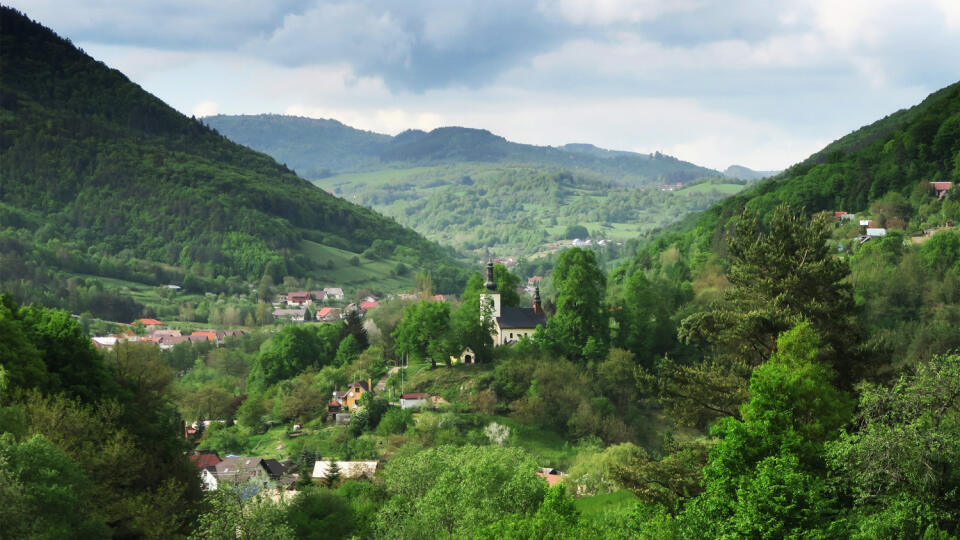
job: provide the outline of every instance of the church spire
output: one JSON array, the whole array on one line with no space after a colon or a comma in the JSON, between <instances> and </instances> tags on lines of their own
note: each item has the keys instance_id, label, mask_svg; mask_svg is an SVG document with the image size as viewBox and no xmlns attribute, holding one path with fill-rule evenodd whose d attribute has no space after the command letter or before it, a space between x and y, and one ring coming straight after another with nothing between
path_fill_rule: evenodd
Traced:
<instances>
[{"instance_id":1,"label":"church spire","mask_svg":"<svg viewBox=\"0 0 960 540\"><path fill-rule=\"evenodd\" d=\"M494 266L492 261L489 261L487 265L487 280L484 285L486 289L492 292L497 292L497 285L494 278Z\"/></svg>"},{"instance_id":2,"label":"church spire","mask_svg":"<svg viewBox=\"0 0 960 540\"><path fill-rule=\"evenodd\" d=\"M534 313L539 314L544 314L542 307L539 287L538 284L535 288L535 291L533 301L533 309Z\"/></svg>"}]
</instances>

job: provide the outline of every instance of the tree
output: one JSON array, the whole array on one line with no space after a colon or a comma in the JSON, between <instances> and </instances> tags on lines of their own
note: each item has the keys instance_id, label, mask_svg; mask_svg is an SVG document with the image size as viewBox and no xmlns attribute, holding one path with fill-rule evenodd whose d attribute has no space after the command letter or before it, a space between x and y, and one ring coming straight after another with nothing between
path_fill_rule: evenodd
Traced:
<instances>
[{"instance_id":1,"label":"tree","mask_svg":"<svg viewBox=\"0 0 960 540\"><path fill-rule=\"evenodd\" d=\"M866 383L860 387L860 405L855 429L850 429L834 442L827 444L830 462L839 474L838 484L845 488L855 501L851 521L857 524L862 537L896 536L903 537L921 537L928 528L957 532L960 528L960 444L960 355L934 356L928 364L919 363L888 387Z\"/></svg>"},{"instance_id":2,"label":"tree","mask_svg":"<svg viewBox=\"0 0 960 540\"><path fill-rule=\"evenodd\" d=\"M293 531L288 523L286 510L280 503L276 503L266 496L243 497L234 490L225 488L208 492L205 498L207 510L200 515L197 526L190 538L198 540L216 538L225 538L243 540L254 540L265 538L284 540L296 538Z\"/></svg>"},{"instance_id":3,"label":"tree","mask_svg":"<svg viewBox=\"0 0 960 540\"><path fill-rule=\"evenodd\" d=\"M348 334L353 336L360 349L361 352L369 347L369 340L367 332L365 328L363 319L359 312L355 310L348 310L342 324L340 335L341 339L345 338Z\"/></svg>"},{"instance_id":4,"label":"tree","mask_svg":"<svg viewBox=\"0 0 960 540\"><path fill-rule=\"evenodd\" d=\"M753 369L768 359L777 349L777 335L806 320L820 338L819 356L836 368L842 387L849 388L862 368L856 348L858 330L853 321L855 307L851 286L843 280L850 273L846 263L833 256L827 244L831 228L822 214L810 221L801 215L794 215L789 206L782 205L772 213L768 232L762 232L758 216L745 209L728 244L732 262L728 277L732 287L706 311L691 315L682 321L679 336L686 342L708 346L709 358L690 366L667 359L660 362L655 373L641 376L645 388L656 392L661 401L670 406L675 417L690 420L727 415L737 416L737 406L745 395Z\"/></svg>"},{"instance_id":5,"label":"tree","mask_svg":"<svg viewBox=\"0 0 960 540\"><path fill-rule=\"evenodd\" d=\"M497 263L494 266L494 279L501 297L501 306L514 307L519 306L520 298L518 291L520 283L520 277L511 273L503 264Z\"/></svg>"},{"instance_id":6,"label":"tree","mask_svg":"<svg viewBox=\"0 0 960 540\"><path fill-rule=\"evenodd\" d=\"M12 434L6 433L0 436L0 501L0 520L3 524L5 538L28 538L109 537L110 531L93 496L93 485L77 463L42 435L35 435L22 442L17 442Z\"/></svg>"},{"instance_id":7,"label":"tree","mask_svg":"<svg viewBox=\"0 0 960 540\"><path fill-rule=\"evenodd\" d=\"M602 270L598 267L594 251L572 248L562 253L552 275L552 281L557 291L557 313L550 320L545 333L548 347L556 353L577 361L597 361L606 357L609 344L610 323L604 299L606 280Z\"/></svg>"},{"instance_id":8,"label":"tree","mask_svg":"<svg viewBox=\"0 0 960 540\"><path fill-rule=\"evenodd\" d=\"M824 444L840 435L840 429L852 417L853 401L833 385L834 373L830 367L817 361L821 341L809 323L803 323L781 335L777 342L778 350L769 361L755 370L750 381L750 400L741 407L742 421L729 417L720 419L711 431L719 440L711 451L708 464L704 469L704 493L687 505L685 515L695 536L784 537L828 526L839 511L828 490Z\"/></svg>"},{"instance_id":9,"label":"tree","mask_svg":"<svg viewBox=\"0 0 960 540\"><path fill-rule=\"evenodd\" d=\"M300 491L287 509L287 518L295 534L296 538L313 540L350 538L357 524L355 515L349 501L333 490L322 488L311 488Z\"/></svg>"},{"instance_id":10,"label":"tree","mask_svg":"<svg viewBox=\"0 0 960 540\"><path fill-rule=\"evenodd\" d=\"M396 456L388 462L382 476L387 490L396 495L378 512L375 537L406 538L422 536L423 531L430 531L433 536L470 537L469 531L485 526L506 516L521 516L534 513L541 504L547 491L547 484L536 475L537 464L520 449L495 446L466 446L461 447L441 446L407 456Z\"/></svg>"},{"instance_id":11,"label":"tree","mask_svg":"<svg viewBox=\"0 0 960 540\"><path fill-rule=\"evenodd\" d=\"M330 460L328 465L327 472L324 478L324 481L327 486L332 488L337 486L340 480L340 471L338 463L334 460Z\"/></svg>"},{"instance_id":12,"label":"tree","mask_svg":"<svg viewBox=\"0 0 960 540\"><path fill-rule=\"evenodd\" d=\"M452 343L450 332L450 305L444 302L426 301L421 301L406 307L403 318L391 335L395 341L395 350L401 354L408 354L416 361L431 361L435 368L438 360L446 361L451 353Z\"/></svg>"},{"instance_id":13,"label":"tree","mask_svg":"<svg viewBox=\"0 0 960 540\"><path fill-rule=\"evenodd\" d=\"M745 209L736 225L736 230L728 245L732 260L728 277L732 287L710 310L690 316L681 323L680 335L685 341L708 343L713 347L713 356L720 359L734 357L753 367L762 363L776 350L776 339L779 334L806 320L822 339L822 356L837 369L841 383L851 385L855 372L854 351L857 332L852 320L855 310L852 287L843 281L849 274L849 268L845 262L833 256L827 243L831 229L823 213L809 221L803 214L795 215L788 205L781 205L772 213L768 232L763 232L757 215Z\"/></svg>"},{"instance_id":14,"label":"tree","mask_svg":"<svg viewBox=\"0 0 960 540\"><path fill-rule=\"evenodd\" d=\"M360 346L353 334L348 333L344 339L343 339L338 347L335 359L334 364L338 366L346 366L352 364L360 355L362 351Z\"/></svg>"}]
</instances>

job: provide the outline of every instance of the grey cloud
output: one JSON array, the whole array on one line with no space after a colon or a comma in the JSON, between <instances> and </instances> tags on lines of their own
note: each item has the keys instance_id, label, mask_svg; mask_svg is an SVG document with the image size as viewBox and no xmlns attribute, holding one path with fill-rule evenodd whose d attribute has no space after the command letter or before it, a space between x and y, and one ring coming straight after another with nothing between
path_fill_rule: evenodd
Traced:
<instances>
[{"instance_id":1,"label":"grey cloud","mask_svg":"<svg viewBox=\"0 0 960 540\"><path fill-rule=\"evenodd\" d=\"M417 91L457 84L471 86L484 84L501 71L538 53L543 52L569 38L568 27L561 21L544 17L535 4L505 0L493 0L465 4L445 2L398 3L394 2L318 3L300 14L286 17L282 25L270 35L249 43L248 48L270 59L290 66L343 61L349 62L359 74L381 76L390 86Z\"/></svg>"}]
</instances>

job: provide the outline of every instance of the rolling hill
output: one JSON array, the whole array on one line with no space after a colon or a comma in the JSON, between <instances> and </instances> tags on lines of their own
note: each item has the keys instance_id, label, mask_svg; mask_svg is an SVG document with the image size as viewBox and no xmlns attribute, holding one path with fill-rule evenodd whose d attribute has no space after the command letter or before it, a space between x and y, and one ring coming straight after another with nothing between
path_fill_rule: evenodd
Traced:
<instances>
[{"instance_id":1,"label":"rolling hill","mask_svg":"<svg viewBox=\"0 0 960 540\"><path fill-rule=\"evenodd\" d=\"M458 290L463 271L452 261L450 252L377 213L324 192L267 156L232 142L196 120L184 116L124 77L14 9L0 9L0 259L0 287L14 291L20 301L33 300L55 304L64 286L61 272L106 276L153 284L191 282L197 289L220 292L269 276L277 284L286 276L324 278L332 262L309 256L316 249L303 249L304 241L359 255L376 244L382 260L400 259L433 270L435 284L446 291Z\"/></svg>"},{"instance_id":2,"label":"rolling hill","mask_svg":"<svg viewBox=\"0 0 960 540\"><path fill-rule=\"evenodd\" d=\"M268 154L289 165L310 180L337 174L467 163L502 164L557 168L600 177L607 181L628 185L648 185L666 182L684 182L703 177L722 176L719 172L659 153L647 154L606 150L585 144L570 144L560 147L538 146L512 142L487 130L462 127L441 127L431 131L409 130L392 137L354 129L333 120L313 119L274 115L246 115L238 116L219 115L204 118L203 122L233 140Z\"/></svg>"}]
</instances>

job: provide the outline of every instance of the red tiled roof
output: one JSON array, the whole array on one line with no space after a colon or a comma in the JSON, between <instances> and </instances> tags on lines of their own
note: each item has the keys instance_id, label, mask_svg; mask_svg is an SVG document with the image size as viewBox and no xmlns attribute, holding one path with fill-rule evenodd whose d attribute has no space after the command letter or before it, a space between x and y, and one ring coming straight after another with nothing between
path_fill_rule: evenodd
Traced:
<instances>
[{"instance_id":1,"label":"red tiled roof","mask_svg":"<svg viewBox=\"0 0 960 540\"><path fill-rule=\"evenodd\" d=\"M317 316L320 317L325 317L335 310L335 308L330 307L326 307L321 309L317 312Z\"/></svg>"},{"instance_id":2,"label":"red tiled roof","mask_svg":"<svg viewBox=\"0 0 960 540\"><path fill-rule=\"evenodd\" d=\"M135 323L139 322L146 326L153 325L162 325L164 324L160 321L155 319L146 318L142 318L135 321L131 324L137 324Z\"/></svg>"},{"instance_id":3,"label":"red tiled roof","mask_svg":"<svg viewBox=\"0 0 960 540\"><path fill-rule=\"evenodd\" d=\"M553 487L555 485L559 483L563 480L562 476L558 474L548 474L537 472L536 474L542 478L544 478L548 483L549 487Z\"/></svg>"},{"instance_id":4,"label":"red tiled roof","mask_svg":"<svg viewBox=\"0 0 960 540\"><path fill-rule=\"evenodd\" d=\"M540 276L534 276L529 278L528 279L528 283L533 283L537 281L542 281L544 277Z\"/></svg>"},{"instance_id":5,"label":"red tiled roof","mask_svg":"<svg viewBox=\"0 0 960 540\"><path fill-rule=\"evenodd\" d=\"M201 337L205 337L210 341L216 341L217 336L215 331L195 331L190 335L193 336Z\"/></svg>"},{"instance_id":6,"label":"red tiled roof","mask_svg":"<svg viewBox=\"0 0 960 540\"><path fill-rule=\"evenodd\" d=\"M202 469L206 467L215 466L222 461L216 454L200 454L198 455L193 455L189 456L190 461L196 464L199 469Z\"/></svg>"},{"instance_id":7,"label":"red tiled roof","mask_svg":"<svg viewBox=\"0 0 960 540\"><path fill-rule=\"evenodd\" d=\"M362 301L359 307L360 311L366 311L372 308L376 307L380 305L379 302L373 301L375 302Z\"/></svg>"},{"instance_id":8,"label":"red tiled roof","mask_svg":"<svg viewBox=\"0 0 960 540\"><path fill-rule=\"evenodd\" d=\"M402 394L401 399L419 399L426 398L430 397L430 395L426 393L410 393L406 394Z\"/></svg>"}]
</instances>

